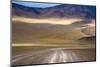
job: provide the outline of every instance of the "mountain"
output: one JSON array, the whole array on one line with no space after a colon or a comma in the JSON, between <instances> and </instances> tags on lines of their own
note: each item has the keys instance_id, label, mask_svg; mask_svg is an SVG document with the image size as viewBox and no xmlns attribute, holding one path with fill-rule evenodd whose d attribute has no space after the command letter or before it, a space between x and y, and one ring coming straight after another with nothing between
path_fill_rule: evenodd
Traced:
<instances>
[{"instance_id":1,"label":"mountain","mask_svg":"<svg viewBox=\"0 0 100 67\"><path fill-rule=\"evenodd\" d=\"M96 36L91 36L87 37L83 37L78 40L81 42L86 43L95 44L96 42Z\"/></svg>"},{"instance_id":2,"label":"mountain","mask_svg":"<svg viewBox=\"0 0 100 67\"><path fill-rule=\"evenodd\" d=\"M12 14L13 16L17 16L30 17L35 17L39 14L41 13L39 13L41 9L42 10L41 8L37 8L25 7L25 6L13 3L12 6Z\"/></svg>"},{"instance_id":3,"label":"mountain","mask_svg":"<svg viewBox=\"0 0 100 67\"><path fill-rule=\"evenodd\" d=\"M76 17L83 18L95 18L96 16L95 17L96 13L96 7L94 6L89 6L83 5L85 6L81 5L78 5L64 4L59 5L51 7L45 8L40 8L32 7L28 7L21 5L13 3L12 4L12 15L15 16L31 17L36 18L54 18L52 17L57 18L72 17L78 18Z\"/></svg>"}]
</instances>

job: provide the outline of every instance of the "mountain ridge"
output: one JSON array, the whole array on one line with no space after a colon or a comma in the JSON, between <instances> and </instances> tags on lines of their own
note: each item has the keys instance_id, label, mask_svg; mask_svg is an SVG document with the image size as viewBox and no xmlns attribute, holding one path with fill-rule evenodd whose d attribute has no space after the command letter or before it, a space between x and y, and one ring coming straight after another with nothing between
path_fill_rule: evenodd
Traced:
<instances>
[{"instance_id":1,"label":"mountain ridge","mask_svg":"<svg viewBox=\"0 0 100 67\"><path fill-rule=\"evenodd\" d=\"M75 5L63 4L51 7L46 8L42 8L28 7L21 5L13 3L12 4L12 9L13 7L12 11L12 15L15 16L23 16L37 18L44 18L49 17L47 18L52 17L60 18L67 17L76 17L87 18L91 18L89 19L93 18L97 17L95 16L96 12L96 7L94 6L87 6L83 5L85 6L82 5L78 6L80 5Z\"/></svg>"}]
</instances>

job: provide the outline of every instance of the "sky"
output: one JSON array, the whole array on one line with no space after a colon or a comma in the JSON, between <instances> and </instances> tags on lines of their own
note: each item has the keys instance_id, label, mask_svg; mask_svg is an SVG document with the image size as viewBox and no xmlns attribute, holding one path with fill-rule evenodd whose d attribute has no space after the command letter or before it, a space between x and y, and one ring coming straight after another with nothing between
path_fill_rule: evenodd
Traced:
<instances>
[{"instance_id":1,"label":"sky","mask_svg":"<svg viewBox=\"0 0 100 67\"><path fill-rule=\"evenodd\" d=\"M43 8L55 6L59 5L61 4L57 4L45 3L33 2L20 1L17 1L13 0L12 3L14 3L26 6L31 7L36 7Z\"/></svg>"}]
</instances>

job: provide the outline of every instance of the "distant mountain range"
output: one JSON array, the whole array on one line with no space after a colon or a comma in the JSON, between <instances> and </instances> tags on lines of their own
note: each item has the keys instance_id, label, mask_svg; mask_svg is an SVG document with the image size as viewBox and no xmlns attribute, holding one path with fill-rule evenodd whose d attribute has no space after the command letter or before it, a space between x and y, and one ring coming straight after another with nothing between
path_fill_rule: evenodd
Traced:
<instances>
[{"instance_id":1,"label":"distant mountain range","mask_svg":"<svg viewBox=\"0 0 100 67\"><path fill-rule=\"evenodd\" d=\"M78 5L64 4L59 5L51 7L45 8L40 8L32 7L28 7L21 5L13 3L12 4L12 15L15 16L29 17L36 18L54 18L52 17L57 18L65 18L63 17L71 18L69 17L74 18L89 18L89 19L97 17L96 16L96 7L94 6Z\"/></svg>"}]
</instances>

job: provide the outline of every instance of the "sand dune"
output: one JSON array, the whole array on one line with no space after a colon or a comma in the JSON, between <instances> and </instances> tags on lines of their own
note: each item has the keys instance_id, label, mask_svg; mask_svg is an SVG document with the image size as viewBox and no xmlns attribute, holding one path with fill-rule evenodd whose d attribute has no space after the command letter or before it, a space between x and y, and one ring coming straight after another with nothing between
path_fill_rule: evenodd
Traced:
<instances>
[{"instance_id":1,"label":"sand dune","mask_svg":"<svg viewBox=\"0 0 100 67\"><path fill-rule=\"evenodd\" d=\"M87 25L87 23L83 24L82 24L83 20L82 22L83 19L71 19L71 18L67 20L68 19L63 18L65 19L56 19L52 18L44 19L39 19L19 17L13 17L12 19L13 23L12 21L13 28L12 26L13 30L12 28L13 32L12 30L13 34L13 43L18 44L25 44L23 43L30 44L36 44L34 43L43 44L61 44L76 43L76 39L77 40L81 38L86 36L88 35L85 35L83 31L81 29L83 26L82 25L86 25L85 28ZM88 26L89 24L90 23L91 25L91 22L89 22L88 21Z\"/></svg>"},{"instance_id":2,"label":"sand dune","mask_svg":"<svg viewBox=\"0 0 100 67\"><path fill-rule=\"evenodd\" d=\"M30 23L18 22L14 21L13 26L13 40L14 38L13 42L16 43L36 43L34 42L38 43L36 42L51 43L65 43L69 41L70 43L71 40L75 40L84 36L84 35L80 30L76 28L77 29L74 28L73 30L73 26L67 25L54 24L44 23L34 23L36 22Z\"/></svg>"}]
</instances>

